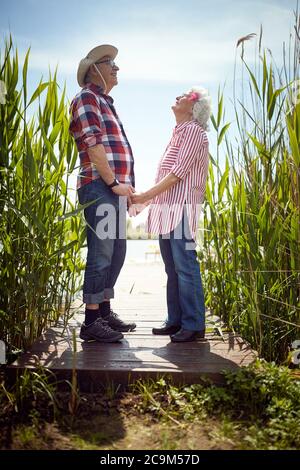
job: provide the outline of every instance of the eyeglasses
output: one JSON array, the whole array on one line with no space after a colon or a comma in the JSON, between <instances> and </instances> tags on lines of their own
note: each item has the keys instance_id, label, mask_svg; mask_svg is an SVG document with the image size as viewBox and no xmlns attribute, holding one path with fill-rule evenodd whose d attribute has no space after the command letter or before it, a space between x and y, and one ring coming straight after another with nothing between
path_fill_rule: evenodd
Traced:
<instances>
[{"instance_id":1,"label":"eyeglasses","mask_svg":"<svg viewBox=\"0 0 300 470\"><path fill-rule=\"evenodd\" d=\"M95 64L100 64L104 63L109 64L112 68L117 67L117 66L113 59L106 59L104 60L95 62Z\"/></svg>"}]
</instances>

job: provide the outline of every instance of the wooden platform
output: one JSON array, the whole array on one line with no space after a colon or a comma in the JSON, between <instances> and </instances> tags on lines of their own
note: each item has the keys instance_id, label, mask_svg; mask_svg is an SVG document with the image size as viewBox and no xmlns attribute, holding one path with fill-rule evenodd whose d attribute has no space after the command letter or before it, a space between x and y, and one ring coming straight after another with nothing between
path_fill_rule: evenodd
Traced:
<instances>
[{"instance_id":1,"label":"wooden platform","mask_svg":"<svg viewBox=\"0 0 300 470\"><path fill-rule=\"evenodd\" d=\"M35 368L38 362L54 372L58 378L71 379L72 367L76 367L79 384L82 390L96 390L109 383L126 385L140 378L157 378L163 375L171 377L175 383L198 383L204 375L216 382L222 381L221 371L225 369L234 369L251 363L257 356L240 337L228 333L224 338L209 332L207 342L195 342L180 344L171 343L169 337L152 336L151 331L152 327L160 325L165 318L166 305L165 296L166 278L162 262L149 262L141 264L128 264L124 266L115 289L116 298L112 303L114 310L118 312L123 320L134 321L138 324L135 332L125 334L125 339L118 343L104 344L95 342L91 343L84 343L78 337L80 326L83 320L83 313L77 313L69 323L67 330L62 334L62 327L50 329L34 344L30 351L22 355L11 367L11 372L25 368ZM76 354L72 342L72 328L76 328L77 339ZM79 302L73 307L78 309ZM208 316L208 326L210 321Z\"/></svg>"}]
</instances>

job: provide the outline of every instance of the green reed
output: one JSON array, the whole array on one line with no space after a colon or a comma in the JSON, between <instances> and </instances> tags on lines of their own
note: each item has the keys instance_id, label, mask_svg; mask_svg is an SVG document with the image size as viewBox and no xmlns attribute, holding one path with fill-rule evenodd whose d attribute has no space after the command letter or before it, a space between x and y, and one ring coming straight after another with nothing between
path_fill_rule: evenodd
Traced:
<instances>
[{"instance_id":1,"label":"green reed","mask_svg":"<svg viewBox=\"0 0 300 470\"><path fill-rule=\"evenodd\" d=\"M56 322L63 310L65 321L68 320L70 305L80 284L82 264L79 254L84 238L80 215L76 210L68 192L69 177L75 166L77 157L77 151L68 130L69 124L68 110L65 89L61 90L57 84L56 73L45 81L40 82L32 95L28 97L27 76L29 57L29 50L21 67L19 63L17 50L14 50L11 37L2 48L0 59L0 79L5 83L7 91L5 103L0 105L0 338L5 340L11 348L27 348L41 333L46 327ZM74 212L72 218L67 214Z\"/></svg>"},{"instance_id":2,"label":"green reed","mask_svg":"<svg viewBox=\"0 0 300 470\"><path fill-rule=\"evenodd\" d=\"M270 51L262 50L262 28L260 35L257 61L251 69L244 60L244 45L251 35L240 40L238 52L242 43L242 52L235 65L235 71L240 67L243 88L238 90L236 77L234 84L234 105L237 129L235 138L230 134L233 123L224 123L223 93L219 92L217 115L212 117L212 123L217 133L218 149L217 158L211 162L205 205L203 266L208 306L236 331L242 335L265 359L280 361L286 358L292 340L300 338L300 152L299 148L300 134L300 80L298 84L298 97L293 93L291 84L299 79L300 18L299 12L295 12L294 44L290 44L290 50L283 49L283 69L278 69ZM225 170L220 166L219 155L221 144L226 152Z\"/></svg>"}]
</instances>

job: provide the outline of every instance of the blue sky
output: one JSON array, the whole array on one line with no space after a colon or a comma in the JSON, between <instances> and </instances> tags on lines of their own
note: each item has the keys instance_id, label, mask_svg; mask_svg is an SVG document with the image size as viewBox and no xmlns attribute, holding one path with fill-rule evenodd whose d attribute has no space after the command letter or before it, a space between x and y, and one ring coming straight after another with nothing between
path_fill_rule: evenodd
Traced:
<instances>
[{"instance_id":1,"label":"blue sky","mask_svg":"<svg viewBox=\"0 0 300 470\"><path fill-rule=\"evenodd\" d=\"M233 119L230 103L236 42L240 37L253 32L259 33L261 23L264 31L264 45L272 50L273 55L280 61L283 41L287 41L293 24L293 11L297 3L293 0L180 0L153 1L121 0L90 0L86 2L74 0L0 0L0 36L2 40L10 30L22 58L27 48L31 45L30 78L32 87L36 86L42 74L46 79L49 66L53 70L58 64L58 78L62 85L66 81L67 94L70 99L77 93L76 73L78 61L91 49L102 43L110 43L118 46L119 84L111 92L134 151L136 166L137 190L146 189L152 184L158 161L167 144L175 122L171 108L176 96L193 85L201 85L209 89L215 109L218 87L226 84L227 112L229 120ZM246 58L251 64L257 41L246 44ZM215 147L215 135L213 130L209 135L212 153Z\"/></svg>"}]
</instances>

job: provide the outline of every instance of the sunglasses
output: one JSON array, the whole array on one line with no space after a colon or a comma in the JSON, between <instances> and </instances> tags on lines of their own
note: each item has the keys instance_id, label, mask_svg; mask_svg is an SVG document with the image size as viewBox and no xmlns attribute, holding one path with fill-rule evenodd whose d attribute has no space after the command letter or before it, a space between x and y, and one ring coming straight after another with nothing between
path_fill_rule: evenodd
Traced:
<instances>
[{"instance_id":1,"label":"sunglasses","mask_svg":"<svg viewBox=\"0 0 300 470\"><path fill-rule=\"evenodd\" d=\"M112 68L116 67L116 64L113 59L106 59L104 60L95 62L95 64L103 64L101 63L109 64Z\"/></svg>"}]
</instances>

